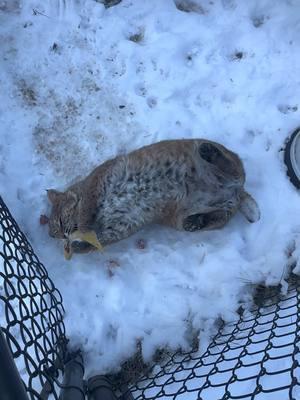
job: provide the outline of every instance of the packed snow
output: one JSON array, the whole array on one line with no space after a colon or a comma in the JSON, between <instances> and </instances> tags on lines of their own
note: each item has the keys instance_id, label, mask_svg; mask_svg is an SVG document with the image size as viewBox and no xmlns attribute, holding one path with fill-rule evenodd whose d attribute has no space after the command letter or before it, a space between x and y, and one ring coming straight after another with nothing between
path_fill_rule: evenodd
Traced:
<instances>
[{"instance_id":1,"label":"packed snow","mask_svg":"<svg viewBox=\"0 0 300 400\"><path fill-rule=\"evenodd\" d=\"M124 0L108 9L98 0L0 0L0 188L5 201L63 296L66 313L65 324L72 346L83 348L87 375L115 370L136 351L137 343L141 343L144 359L149 362L157 348L189 348L195 335L199 337L201 349L205 348L213 331L216 318L233 321L240 303L250 301L249 283L276 284L284 279L290 255L299 255L300 209L299 194L286 177L283 155L284 141L299 125L300 51L300 2L296 0L175 0ZM247 177L246 188L258 202L261 212L261 221L251 225L240 215L235 216L223 230L209 232L187 233L152 225L128 239L106 248L105 252L74 256L71 262L64 260L62 244L48 237L47 228L39 223L40 214L50 214L45 190L49 188L63 189L80 177L84 177L95 166L114 156L163 139L200 137L218 141L239 154L244 163Z\"/></svg>"}]
</instances>

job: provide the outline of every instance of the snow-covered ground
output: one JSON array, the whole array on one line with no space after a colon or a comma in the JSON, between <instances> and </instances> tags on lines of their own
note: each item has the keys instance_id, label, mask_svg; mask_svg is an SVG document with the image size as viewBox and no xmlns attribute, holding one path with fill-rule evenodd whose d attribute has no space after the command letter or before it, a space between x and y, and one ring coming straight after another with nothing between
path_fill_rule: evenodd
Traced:
<instances>
[{"instance_id":1,"label":"snow-covered ground","mask_svg":"<svg viewBox=\"0 0 300 400\"><path fill-rule=\"evenodd\" d=\"M286 177L282 148L286 137L298 126L300 109L300 2L296 0L175 0L124 0L114 7L106 8L101 2L90 0L0 0L0 186L4 199L63 295L66 312L66 328L72 344L83 348L87 365L87 374L115 369L136 351L136 342L141 341L144 358L149 361L156 348L188 346L195 333L200 331L200 344L204 349L211 334L215 319L220 316L227 321L235 320L239 302L249 299L246 282L276 284L283 278L288 257L293 252L295 240L300 243L300 197ZM133 237L105 249L104 253L76 256L70 262L64 261L62 245L48 236L47 229L39 224L39 215L49 212L45 188L63 188L110 157L162 139L203 137L219 141L238 153L244 162L247 175L246 189L256 198L261 210L261 221L250 226L242 216L236 216L223 230L203 233L184 233L156 226L149 227ZM139 240L144 241L145 247L138 245Z\"/></svg>"}]
</instances>

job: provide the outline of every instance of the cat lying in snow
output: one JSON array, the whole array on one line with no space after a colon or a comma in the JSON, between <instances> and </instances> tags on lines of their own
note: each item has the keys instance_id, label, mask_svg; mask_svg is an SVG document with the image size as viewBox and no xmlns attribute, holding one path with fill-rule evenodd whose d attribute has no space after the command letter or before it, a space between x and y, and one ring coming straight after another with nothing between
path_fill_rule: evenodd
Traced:
<instances>
[{"instance_id":1,"label":"cat lying in snow","mask_svg":"<svg viewBox=\"0 0 300 400\"><path fill-rule=\"evenodd\" d=\"M251 195L244 190L245 174L242 162L238 156L220 144L204 139L163 140L162 141L136 150L126 155L121 155L105 162L93 170L87 177L71 186L64 192L48 189L48 198L52 205L52 210L49 222L49 236L64 240L65 255L69 260L73 253L82 253L94 250L129 237L147 224L156 223L170 226L179 230L192 231L209 230L221 228L239 211L251 222L257 221L260 216L259 208Z\"/></svg>"}]
</instances>

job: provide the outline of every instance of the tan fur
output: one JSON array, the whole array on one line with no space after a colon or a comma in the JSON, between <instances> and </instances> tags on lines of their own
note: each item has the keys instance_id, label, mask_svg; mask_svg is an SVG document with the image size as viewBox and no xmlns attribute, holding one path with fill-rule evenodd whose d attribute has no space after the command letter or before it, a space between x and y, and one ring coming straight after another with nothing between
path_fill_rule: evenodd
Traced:
<instances>
[{"instance_id":1,"label":"tan fur","mask_svg":"<svg viewBox=\"0 0 300 400\"><path fill-rule=\"evenodd\" d=\"M124 156L119 156L100 165L84 179L71 186L64 192L48 191L48 197L53 206L49 224L49 234L54 237L69 240L75 232L94 232L100 244L105 245L124 239L150 223L161 223L181 230L192 231L222 228L239 209L251 223L259 218L259 210L253 198L244 191L245 173L242 163L238 156L218 143L202 139L193 140L176 140L164 141L143 147ZM82 243L74 243L71 248L76 252L85 252L93 248L92 244ZM89 234L85 237L93 237Z\"/></svg>"}]
</instances>

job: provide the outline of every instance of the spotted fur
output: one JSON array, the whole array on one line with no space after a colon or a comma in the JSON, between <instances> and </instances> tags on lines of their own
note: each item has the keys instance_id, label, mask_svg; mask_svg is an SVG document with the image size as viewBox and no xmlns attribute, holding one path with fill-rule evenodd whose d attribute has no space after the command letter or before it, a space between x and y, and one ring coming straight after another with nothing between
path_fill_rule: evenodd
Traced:
<instances>
[{"instance_id":1,"label":"spotted fur","mask_svg":"<svg viewBox=\"0 0 300 400\"><path fill-rule=\"evenodd\" d=\"M260 218L256 201L244 190L245 174L241 160L237 155L218 143L201 139L193 140L173 140L159 142L105 162L92 171L86 178L71 186L64 193L49 189L48 197L53 206L49 224L49 235L56 238L66 238L76 230L82 231L95 230L100 243L104 246L126 238L148 224L157 223L188 231L215 229L223 227L239 209L251 223ZM93 246L78 243L74 247L75 252L86 252Z\"/></svg>"}]
</instances>

